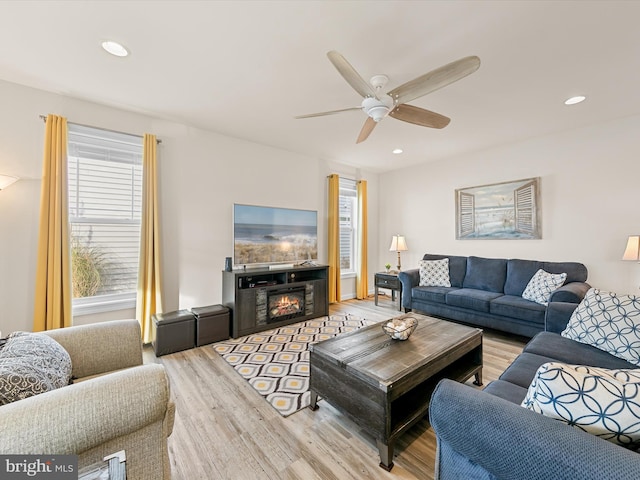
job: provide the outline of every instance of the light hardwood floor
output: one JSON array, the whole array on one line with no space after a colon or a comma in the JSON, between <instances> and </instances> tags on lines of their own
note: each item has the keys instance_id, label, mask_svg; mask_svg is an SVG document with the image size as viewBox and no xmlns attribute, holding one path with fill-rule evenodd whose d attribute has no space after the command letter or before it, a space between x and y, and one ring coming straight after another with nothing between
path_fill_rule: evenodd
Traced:
<instances>
[{"instance_id":1,"label":"light hardwood floor","mask_svg":"<svg viewBox=\"0 0 640 480\"><path fill-rule=\"evenodd\" d=\"M167 370L176 407L175 427L168 441L174 480L217 479L298 479L302 480L321 479L402 479L421 480L433 478L436 438L425 418L400 438L396 444L393 470L389 473L378 467L379 459L375 441L323 400L316 412L306 409L284 418L269 404L208 345L190 350L156 358L152 350L145 350L145 361L163 363ZM522 350L526 339L484 330L484 359L483 380L485 385L498 377ZM331 313L349 313L373 320L384 320L399 314L387 298L383 297L377 307L372 300L353 300L330 306ZM472 383L473 378L466 383L475 388Z\"/></svg>"}]
</instances>

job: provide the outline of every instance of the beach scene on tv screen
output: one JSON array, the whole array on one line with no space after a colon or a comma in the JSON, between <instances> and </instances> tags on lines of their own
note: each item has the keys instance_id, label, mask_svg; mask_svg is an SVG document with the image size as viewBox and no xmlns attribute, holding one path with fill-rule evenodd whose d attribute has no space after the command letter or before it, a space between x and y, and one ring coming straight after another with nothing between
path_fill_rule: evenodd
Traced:
<instances>
[{"instance_id":1,"label":"beach scene on tv screen","mask_svg":"<svg viewBox=\"0 0 640 480\"><path fill-rule=\"evenodd\" d=\"M317 211L243 205L235 204L234 209L234 263L238 265L284 263L292 263L317 259L318 240L317 235Z\"/></svg>"}]
</instances>

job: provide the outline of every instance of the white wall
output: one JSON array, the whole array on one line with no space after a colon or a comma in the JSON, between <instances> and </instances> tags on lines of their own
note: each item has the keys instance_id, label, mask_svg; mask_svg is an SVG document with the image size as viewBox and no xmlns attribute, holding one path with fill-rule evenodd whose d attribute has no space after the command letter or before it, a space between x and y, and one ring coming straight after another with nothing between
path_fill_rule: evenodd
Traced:
<instances>
[{"instance_id":1,"label":"white wall","mask_svg":"<svg viewBox=\"0 0 640 480\"><path fill-rule=\"evenodd\" d=\"M0 173L16 175L23 179L0 193L0 331L32 330L33 292L35 275L44 125L38 115L52 113L67 117L67 121L136 134L155 133L162 141L158 151L162 249L164 265L163 278L165 311L221 303L221 275L225 256L232 256L232 204L242 203L317 210L319 222L319 254L321 263L326 261L326 176L333 171L368 180L370 205L369 246L372 259L377 258L377 175L336 164L155 118L0 81ZM132 309L75 318L74 323L80 324L132 317ZM376 263L370 262L371 286ZM348 293L350 282L345 282Z\"/></svg>"},{"instance_id":2,"label":"white wall","mask_svg":"<svg viewBox=\"0 0 640 480\"><path fill-rule=\"evenodd\" d=\"M386 239L397 233L406 235L409 251L403 254L403 269L415 268L424 253L436 253L558 261L576 261L584 263L589 271L589 283L601 289L637 294L640 281L640 264L620 261L628 235L640 233L640 209L638 205L640 170L640 144L637 139L640 131L640 115L603 124L557 134L384 174L380 175L380 238ZM541 176L542 240L456 240L454 190L462 188L521 179ZM378 265L388 261L394 265L395 254L381 248Z\"/></svg>"},{"instance_id":3,"label":"white wall","mask_svg":"<svg viewBox=\"0 0 640 480\"><path fill-rule=\"evenodd\" d=\"M163 140L159 150L164 276L165 311L221 302L221 272L225 257L232 254L232 203L247 203L318 210L321 261L326 261L326 175L334 173L368 181L369 203L369 283L372 290L374 274L387 262L396 265L396 253L387 251L392 234L406 234L409 250L402 255L403 269L414 267L425 252L583 262L590 269L589 282L600 288L636 294L640 280L640 264L620 261L628 234L640 234L640 211L637 206L640 148L636 139L640 124L638 116L378 175L336 163L328 162L154 118L0 81L0 172L19 176L23 179L0 193L0 331L31 330L44 128L39 114L54 113L68 117L69 121L138 134L151 131ZM541 177L542 240L455 240L455 218L454 189L537 176ZM74 319L77 324L133 316L131 310ZM353 279L342 283L342 298L353 297L355 290Z\"/></svg>"}]
</instances>

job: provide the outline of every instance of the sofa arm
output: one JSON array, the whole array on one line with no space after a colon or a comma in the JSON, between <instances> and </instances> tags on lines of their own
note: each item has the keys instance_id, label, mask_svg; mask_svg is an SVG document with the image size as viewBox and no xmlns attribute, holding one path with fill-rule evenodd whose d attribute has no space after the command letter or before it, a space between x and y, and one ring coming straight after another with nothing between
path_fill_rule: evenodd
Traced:
<instances>
[{"instance_id":1,"label":"sofa arm","mask_svg":"<svg viewBox=\"0 0 640 480\"><path fill-rule=\"evenodd\" d=\"M545 331L557 333L561 333L566 327L575 309L577 308L578 304L565 302L550 302L547 306L545 314Z\"/></svg>"},{"instance_id":2,"label":"sofa arm","mask_svg":"<svg viewBox=\"0 0 640 480\"><path fill-rule=\"evenodd\" d=\"M484 478L543 480L580 479L591 480L631 478L640 478L640 455L634 452L550 418L538 414L500 398L450 380L442 380L433 394L429 410L430 422L437 436L438 448L436 464L436 477L441 479L454 478L462 470L489 473Z\"/></svg>"},{"instance_id":3,"label":"sofa arm","mask_svg":"<svg viewBox=\"0 0 640 480\"><path fill-rule=\"evenodd\" d=\"M0 454L79 454L116 439L121 439L154 423L160 424L166 438L173 429L173 405L170 399L168 378L162 365L150 364L113 373L14 402L0 407L0 430L2 434Z\"/></svg>"},{"instance_id":4,"label":"sofa arm","mask_svg":"<svg viewBox=\"0 0 640 480\"><path fill-rule=\"evenodd\" d=\"M142 364L142 344L139 321L135 320L118 320L51 330L44 333L50 336L64 347L71 357L72 367L72 374L76 379L140 365Z\"/></svg>"},{"instance_id":5,"label":"sofa arm","mask_svg":"<svg viewBox=\"0 0 640 480\"><path fill-rule=\"evenodd\" d=\"M561 302L580 303L588 291L591 287L587 282L571 282L564 285L552 292L549 302L553 302L557 301Z\"/></svg>"},{"instance_id":6,"label":"sofa arm","mask_svg":"<svg viewBox=\"0 0 640 480\"><path fill-rule=\"evenodd\" d=\"M419 285L419 269L409 269L411 270L399 271L398 277L402 285L402 307L406 309L412 309L411 294L412 288Z\"/></svg>"}]
</instances>

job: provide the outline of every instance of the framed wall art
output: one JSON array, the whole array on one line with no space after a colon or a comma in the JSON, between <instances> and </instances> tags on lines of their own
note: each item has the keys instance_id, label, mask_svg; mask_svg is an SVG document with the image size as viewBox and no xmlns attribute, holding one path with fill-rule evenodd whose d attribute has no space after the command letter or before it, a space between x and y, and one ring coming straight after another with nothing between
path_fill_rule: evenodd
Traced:
<instances>
[{"instance_id":1,"label":"framed wall art","mask_svg":"<svg viewBox=\"0 0 640 480\"><path fill-rule=\"evenodd\" d=\"M540 181L539 177L459 189L455 190L456 212L456 239L541 239L540 227L541 217L539 197L540 187Z\"/></svg>"}]
</instances>

